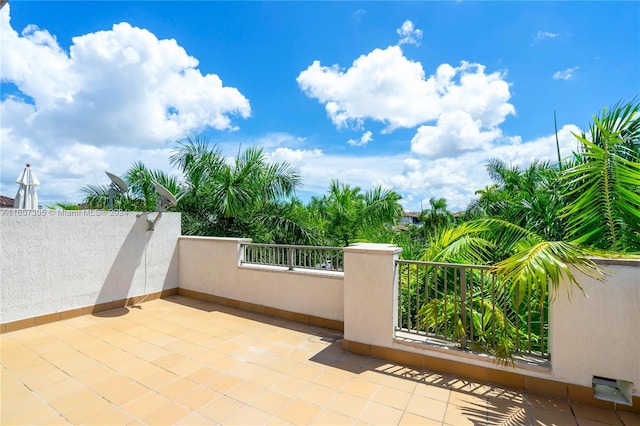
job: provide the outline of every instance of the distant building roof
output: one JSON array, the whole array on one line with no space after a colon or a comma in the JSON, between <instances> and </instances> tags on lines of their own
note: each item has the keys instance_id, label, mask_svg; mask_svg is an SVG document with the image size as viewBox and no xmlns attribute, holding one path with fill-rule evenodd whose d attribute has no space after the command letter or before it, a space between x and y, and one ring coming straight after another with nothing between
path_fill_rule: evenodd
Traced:
<instances>
[{"instance_id":1,"label":"distant building roof","mask_svg":"<svg viewBox=\"0 0 640 426\"><path fill-rule=\"evenodd\" d=\"M0 208L13 208L14 206L14 201L16 201L12 198L0 195Z\"/></svg>"}]
</instances>

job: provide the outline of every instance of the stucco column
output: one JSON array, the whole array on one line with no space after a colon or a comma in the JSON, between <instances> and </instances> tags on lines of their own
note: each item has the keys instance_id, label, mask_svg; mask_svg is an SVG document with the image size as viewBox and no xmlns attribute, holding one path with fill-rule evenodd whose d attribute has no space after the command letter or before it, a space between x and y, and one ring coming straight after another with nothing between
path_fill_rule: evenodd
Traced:
<instances>
[{"instance_id":1,"label":"stucco column","mask_svg":"<svg viewBox=\"0 0 640 426\"><path fill-rule=\"evenodd\" d=\"M367 244L359 243L344 248L344 338L349 341L391 348L393 338L395 317L397 316L397 282L395 262L399 257L402 249L396 246L385 244Z\"/></svg>"}]
</instances>

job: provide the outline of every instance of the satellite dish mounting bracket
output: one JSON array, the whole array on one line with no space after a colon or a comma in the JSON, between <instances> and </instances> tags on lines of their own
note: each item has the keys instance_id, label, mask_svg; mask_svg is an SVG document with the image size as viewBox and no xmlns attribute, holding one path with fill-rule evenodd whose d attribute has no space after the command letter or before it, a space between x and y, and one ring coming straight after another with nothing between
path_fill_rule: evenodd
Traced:
<instances>
[{"instance_id":1,"label":"satellite dish mounting bracket","mask_svg":"<svg viewBox=\"0 0 640 426\"><path fill-rule=\"evenodd\" d=\"M177 201L173 194L160 184L158 182L152 181L153 185L160 196L158 203L158 213L153 220L147 219L148 226L147 231L154 231L156 223L160 218L165 207L168 206L175 206L177 203Z\"/></svg>"}]
</instances>

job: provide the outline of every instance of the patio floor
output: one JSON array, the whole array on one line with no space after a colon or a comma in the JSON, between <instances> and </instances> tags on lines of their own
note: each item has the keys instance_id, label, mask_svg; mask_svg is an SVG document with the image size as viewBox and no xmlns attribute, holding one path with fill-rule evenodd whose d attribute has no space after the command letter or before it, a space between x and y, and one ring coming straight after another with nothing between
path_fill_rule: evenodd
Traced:
<instances>
[{"instance_id":1,"label":"patio floor","mask_svg":"<svg viewBox=\"0 0 640 426\"><path fill-rule=\"evenodd\" d=\"M338 332L247 312L180 296L174 296L133 307L70 319L0 335L1 355L1 424L92 424L113 425L136 424L338 424L495 425L640 425L640 416L494 387L428 371L420 371L387 362L343 352Z\"/></svg>"}]
</instances>

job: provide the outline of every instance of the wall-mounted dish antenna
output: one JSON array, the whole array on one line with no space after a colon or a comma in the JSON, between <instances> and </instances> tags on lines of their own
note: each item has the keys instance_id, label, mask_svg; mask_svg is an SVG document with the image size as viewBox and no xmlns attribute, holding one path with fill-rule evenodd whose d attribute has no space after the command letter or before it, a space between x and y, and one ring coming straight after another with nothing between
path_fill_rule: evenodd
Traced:
<instances>
[{"instance_id":1,"label":"wall-mounted dish antenna","mask_svg":"<svg viewBox=\"0 0 640 426\"><path fill-rule=\"evenodd\" d=\"M106 175L110 178L111 182L109 189L109 209L113 211L113 197L115 193L120 193L122 194L128 192L128 187L124 180L118 176L107 171L105 171Z\"/></svg>"},{"instance_id":2,"label":"wall-mounted dish antenna","mask_svg":"<svg viewBox=\"0 0 640 426\"><path fill-rule=\"evenodd\" d=\"M154 181L151 182L160 196L158 203L158 213L154 220L147 219L148 225L148 230L153 231L156 223L160 218L165 207L171 207L177 205L177 201L173 194L166 188L160 184Z\"/></svg>"}]
</instances>

